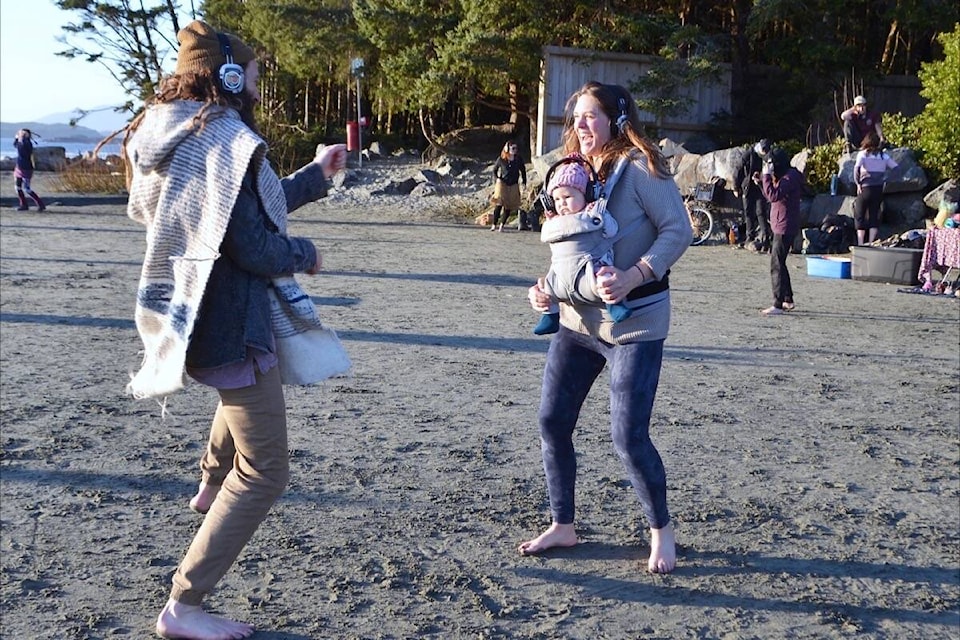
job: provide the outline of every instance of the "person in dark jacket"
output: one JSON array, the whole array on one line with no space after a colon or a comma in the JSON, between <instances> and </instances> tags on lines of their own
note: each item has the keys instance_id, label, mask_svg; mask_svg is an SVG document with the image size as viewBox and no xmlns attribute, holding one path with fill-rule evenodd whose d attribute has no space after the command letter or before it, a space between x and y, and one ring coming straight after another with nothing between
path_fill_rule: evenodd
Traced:
<instances>
[{"instance_id":1,"label":"person in dark jacket","mask_svg":"<svg viewBox=\"0 0 960 640\"><path fill-rule=\"evenodd\" d=\"M765 160L761 175L762 194L771 203L770 218L773 237L770 252L770 270L774 304L760 312L764 315L778 315L795 308L794 297L791 282L786 263L786 259L800 226L800 203L805 183L803 175L795 168L790 165L788 155L781 149L775 149Z\"/></svg>"},{"instance_id":2,"label":"person in dark jacket","mask_svg":"<svg viewBox=\"0 0 960 640\"><path fill-rule=\"evenodd\" d=\"M292 273L318 274L323 259L310 239L286 235L287 212L327 194L329 177L346 166L346 145L320 147L313 162L281 181L266 160L267 145L257 130L253 115L259 70L254 51L233 35L220 33L202 21L193 21L177 33L180 45L175 73L164 79L142 113L130 124L122 147L128 169L128 215L147 226L147 246L137 294L136 325L145 349L142 364L126 388L137 398L165 398L182 387L185 372L196 381L215 389L219 400L201 464L202 482L189 506L206 515L174 573L169 598L156 620L156 634L166 638L235 640L253 635L253 625L211 614L201 607L205 598L227 572L287 485L289 473L286 413L281 374L286 363L279 346L291 338L277 318L285 315L282 300L296 287ZM298 300L305 318L313 303Z\"/></svg>"},{"instance_id":3,"label":"person in dark jacket","mask_svg":"<svg viewBox=\"0 0 960 640\"><path fill-rule=\"evenodd\" d=\"M770 142L765 138L756 143L744 157L736 176L734 194L742 200L744 224L738 244L752 250L767 251L770 247L771 235L768 220L768 204L761 191L761 173L763 165L763 159L770 150Z\"/></svg>"},{"instance_id":4,"label":"person in dark jacket","mask_svg":"<svg viewBox=\"0 0 960 640\"><path fill-rule=\"evenodd\" d=\"M45 211L46 207L39 195L31 189L31 180L34 172L32 132L25 128L19 130L15 136L14 145L18 151L14 171L15 184L18 201L17 211L29 210L25 194L29 196L36 204L39 212Z\"/></svg>"},{"instance_id":5,"label":"person in dark jacket","mask_svg":"<svg viewBox=\"0 0 960 640\"><path fill-rule=\"evenodd\" d=\"M497 230L502 231L512 212L521 210L521 184L526 187L526 174L524 162L519 154L517 143L510 141L505 144L494 166L494 193L491 201L495 205L491 230ZM522 217L518 217L518 229L523 230L524 226Z\"/></svg>"}]
</instances>

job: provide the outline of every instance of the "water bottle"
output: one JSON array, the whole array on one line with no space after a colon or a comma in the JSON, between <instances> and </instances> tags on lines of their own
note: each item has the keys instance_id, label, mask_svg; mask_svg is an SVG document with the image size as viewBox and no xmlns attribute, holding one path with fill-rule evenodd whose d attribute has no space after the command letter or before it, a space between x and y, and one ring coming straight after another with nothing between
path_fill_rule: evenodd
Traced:
<instances>
[{"instance_id":1,"label":"water bottle","mask_svg":"<svg viewBox=\"0 0 960 640\"><path fill-rule=\"evenodd\" d=\"M834 196L838 195L839 179L839 175L832 175L830 183L830 195Z\"/></svg>"}]
</instances>

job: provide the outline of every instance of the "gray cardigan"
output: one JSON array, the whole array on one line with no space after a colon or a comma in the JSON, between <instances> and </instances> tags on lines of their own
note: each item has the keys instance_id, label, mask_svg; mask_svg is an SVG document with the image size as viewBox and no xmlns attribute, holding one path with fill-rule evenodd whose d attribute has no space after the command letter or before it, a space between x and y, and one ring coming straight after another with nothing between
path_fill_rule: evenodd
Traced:
<instances>
[{"instance_id":1,"label":"gray cardigan","mask_svg":"<svg viewBox=\"0 0 960 640\"><path fill-rule=\"evenodd\" d=\"M615 267L626 271L642 259L650 266L658 280L662 280L670 268L682 255L690 244L692 237L692 229L678 189L672 178L659 178L651 175L642 155L627 165L608 200L608 210L614 215L621 230L629 228L635 219L644 218L638 229L625 236L614 245ZM624 302L633 309L630 317L615 324L604 307L560 303L561 324L571 330L592 335L610 343L617 344L665 339L668 333L670 318L670 296L669 289Z\"/></svg>"}]
</instances>

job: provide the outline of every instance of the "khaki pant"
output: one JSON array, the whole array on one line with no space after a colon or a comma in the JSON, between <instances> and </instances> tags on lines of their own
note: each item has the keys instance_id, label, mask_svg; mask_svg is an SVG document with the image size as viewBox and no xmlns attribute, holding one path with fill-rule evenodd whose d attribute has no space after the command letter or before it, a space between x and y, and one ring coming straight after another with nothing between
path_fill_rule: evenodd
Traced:
<instances>
[{"instance_id":1,"label":"khaki pant","mask_svg":"<svg viewBox=\"0 0 960 640\"><path fill-rule=\"evenodd\" d=\"M278 366L263 374L257 371L255 385L239 389L218 390L220 401L213 420L208 448L201 463L204 481L213 485L223 485L212 505L174 576L171 598L186 605L199 605L205 596L227 572L286 486L289 478L289 467L285 405Z\"/></svg>"}]
</instances>

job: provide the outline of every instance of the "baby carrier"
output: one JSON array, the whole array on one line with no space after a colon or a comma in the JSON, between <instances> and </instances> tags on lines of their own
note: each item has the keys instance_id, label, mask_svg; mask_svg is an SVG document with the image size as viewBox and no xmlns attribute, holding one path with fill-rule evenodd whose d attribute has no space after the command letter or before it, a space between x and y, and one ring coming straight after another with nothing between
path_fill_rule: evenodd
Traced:
<instances>
[{"instance_id":1,"label":"baby carrier","mask_svg":"<svg viewBox=\"0 0 960 640\"><path fill-rule=\"evenodd\" d=\"M616 222L606 210L607 202L627 163L632 160L628 155L618 160L614 170L597 197L584 211L577 214L551 217L544 222L541 231L541 242L550 243L551 253L551 277L545 279L545 292L561 301L596 306L606 305L596 293L596 270L602 264L613 265L613 245L640 226L647 219L642 216L623 229L618 229ZM570 162L570 158L565 158L552 165L547 176L560 164Z\"/></svg>"}]
</instances>

